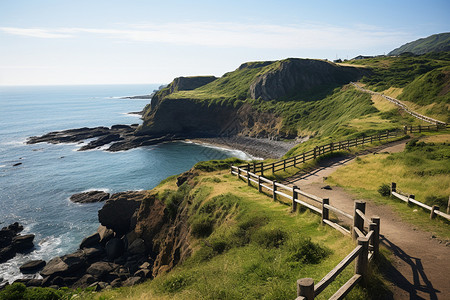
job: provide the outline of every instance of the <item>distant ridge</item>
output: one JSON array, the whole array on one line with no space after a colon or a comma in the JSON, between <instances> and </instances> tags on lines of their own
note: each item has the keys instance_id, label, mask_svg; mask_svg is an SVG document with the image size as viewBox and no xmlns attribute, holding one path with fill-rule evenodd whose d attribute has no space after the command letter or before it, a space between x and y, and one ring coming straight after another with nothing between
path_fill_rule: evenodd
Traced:
<instances>
[{"instance_id":1,"label":"distant ridge","mask_svg":"<svg viewBox=\"0 0 450 300\"><path fill-rule=\"evenodd\" d=\"M412 42L405 44L400 47L395 49L387 54L391 56L399 55L403 53L408 52L412 53L416 55L420 55L432 52L439 52L450 51L450 32L445 33L435 34L426 38L422 38Z\"/></svg>"}]
</instances>

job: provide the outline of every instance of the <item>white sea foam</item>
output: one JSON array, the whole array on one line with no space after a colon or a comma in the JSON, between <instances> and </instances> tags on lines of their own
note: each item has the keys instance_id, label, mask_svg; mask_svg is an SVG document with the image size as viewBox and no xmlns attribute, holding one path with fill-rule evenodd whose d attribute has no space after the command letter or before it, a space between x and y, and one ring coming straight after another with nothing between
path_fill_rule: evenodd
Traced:
<instances>
[{"instance_id":1,"label":"white sea foam","mask_svg":"<svg viewBox=\"0 0 450 300\"><path fill-rule=\"evenodd\" d=\"M11 283L18 279L23 278L43 278L38 274L27 274L25 275L20 272L19 267L26 262L32 260L48 260L56 256L62 255L62 251L61 247L62 239L58 237L50 236L35 243L35 248L31 252L23 254L18 254L13 258L4 263L0 264L0 274L3 279Z\"/></svg>"}]
</instances>

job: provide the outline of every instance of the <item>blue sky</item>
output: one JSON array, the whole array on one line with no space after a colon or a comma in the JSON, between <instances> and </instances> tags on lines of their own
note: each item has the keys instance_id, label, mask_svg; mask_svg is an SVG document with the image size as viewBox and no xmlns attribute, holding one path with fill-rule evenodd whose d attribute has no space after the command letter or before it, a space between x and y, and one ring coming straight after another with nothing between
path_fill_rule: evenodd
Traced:
<instances>
[{"instance_id":1,"label":"blue sky","mask_svg":"<svg viewBox=\"0 0 450 300\"><path fill-rule=\"evenodd\" d=\"M79 0L0 0L0 85L100 84L157 83L168 83L176 76L207 75L220 76L247 61L282 59L288 57L317 58L351 58L359 54L374 55L386 53L403 44L432 34L450 31L450 1L320 1L245 1L211 1Z\"/></svg>"}]
</instances>

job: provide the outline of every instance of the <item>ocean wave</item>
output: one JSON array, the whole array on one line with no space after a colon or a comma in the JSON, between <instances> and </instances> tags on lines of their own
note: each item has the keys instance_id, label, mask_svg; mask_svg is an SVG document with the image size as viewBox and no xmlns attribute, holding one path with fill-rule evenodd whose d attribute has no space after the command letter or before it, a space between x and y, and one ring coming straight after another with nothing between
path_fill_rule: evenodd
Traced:
<instances>
[{"instance_id":1,"label":"ocean wave","mask_svg":"<svg viewBox=\"0 0 450 300\"><path fill-rule=\"evenodd\" d=\"M28 261L33 260L40 260L40 259L48 261L50 259L56 256L62 255L64 250L61 247L62 241L61 237L48 236L35 244L35 248L31 252L23 254L18 254L13 258L4 263L0 264L0 273L3 280L12 283L16 280L22 278L42 278L38 273L34 274L21 274L19 267Z\"/></svg>"}]
</instances>

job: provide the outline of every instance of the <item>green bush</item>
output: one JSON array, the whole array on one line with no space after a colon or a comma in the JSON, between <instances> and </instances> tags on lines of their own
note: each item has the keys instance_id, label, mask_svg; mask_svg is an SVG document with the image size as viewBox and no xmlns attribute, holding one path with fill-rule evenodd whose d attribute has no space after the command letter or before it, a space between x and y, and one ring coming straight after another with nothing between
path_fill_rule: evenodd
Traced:
<instances>
[{"instance_id":1,"label":"green bush","mask_svg":"<svg viewBox=\"0 0 450 300\"><path fill-rule=\"evenodd\" d=\"M242 160L237 158L231 157L233 158L229 158L222 160L217 160L203 161L198 163L194 165L194 168L198 170L207 172L211 172L228 169L233 165L238 165L243 163L246 162Z\"/></svg>"},{"instance_id":2,"label":"green bush","mask_svg":"<svg viewBox=\"0 0 450 300\"><path fill-rule=\"evenodd\" d=\"M260 245L267 248L277 248L284 244L287 234L283 231L280 229L276 228L274 229L269 229L271 230L263 229L262 229L256 232L252 235L251 240Z\"/></svg>"},{"instance_id":3,"label":"green bush","mask_svg":"<svg viewBox=\"0 0 450 300\"><path fill-rule=\"evenodd\" d=\"M27 299L52 300L61 299L63 296L63 292L50 288L43 288L39 287L33 288L26 288L25 284L19 283L13 283L13 284L5 287L3 291L0 292L0 300L20 300Z\"/></svg>"},{"instance_id":4,"label":"green bush","mask_svg":"<svg viewBox=\"0 0 450 300\"><path fill-rule=\"evenodd\" d=\"M194 219L191 223L191 231L192 235L198 238L205 237L209 236L212 232L214 224L214 221L210 216L206 215L199 215L198 217L194 218Z\"/></svg>"},{"instance_id":5,"label":"green bush","mask_svg":"<svg viewBox=\"0 0 450 300\"><path fill-rule=\"evenodd\" d=\"M330 250L319 245L313 242L309 239L304 239L293 241L289 243L289 247L293 253L288 260L302 263L311 264L317 264L324 258L328 256L331 252Z\"/></svg>"},{"instance_id":6,"label":"green bush","mask_svg":"<svg viewBox=\"0 0 450 300\"><path fill-rule=\"evenodd\" d=\"M390 195L390 188L389 184L383 183L383 184L379 186L378 191L379 194L385 197L391 196Z\"/></svg>"}]
</instances>

